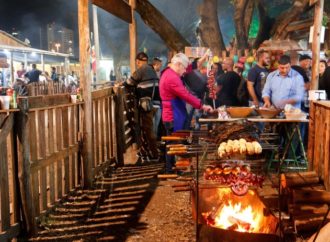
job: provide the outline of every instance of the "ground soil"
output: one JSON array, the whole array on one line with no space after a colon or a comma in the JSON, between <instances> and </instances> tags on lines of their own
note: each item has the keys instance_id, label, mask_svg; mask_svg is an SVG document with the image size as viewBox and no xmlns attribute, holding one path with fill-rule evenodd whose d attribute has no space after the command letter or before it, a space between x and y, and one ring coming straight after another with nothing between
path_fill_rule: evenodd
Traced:
<instances>
[{"instance_id":1,"label":"ground soil","mask_svg":"<svg viewBox=\"0 0 330 242\"><path fill-rule=\"evenodd\" d=\"M171 185L178 181L170 180L159 180L156 175L163 170L163 164L157 164L148 164L141 166L130 165L122 168L114 169L104 174L97 179L93 189L87 190L78 189L55 207L45 216L40 220L40 230L37 235L29 239L29 241L127 241L131 242L144 241L167 241L171 242L184 241L195 241L195 226L192 218L191 211L190 192L181 192L175 193Z\"/></svg>"}]
</instances>

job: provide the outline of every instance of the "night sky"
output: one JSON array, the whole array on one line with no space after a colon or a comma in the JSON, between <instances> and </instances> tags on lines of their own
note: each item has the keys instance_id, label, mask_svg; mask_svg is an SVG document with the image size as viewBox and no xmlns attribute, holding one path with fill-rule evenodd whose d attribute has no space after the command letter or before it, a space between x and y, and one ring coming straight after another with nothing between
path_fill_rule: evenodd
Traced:
<instances>
[{"instance_id":1,"label":"night sky","mask_svg":"<svg viewBox=\"0 0 330 242\"><path fill-rule=\"evenodd\" d=\"M45 27L47 23L55 22L63 25L68 28L75 29L77 24L77 1L71 0L32 0L28 1L24 0L1 0L0 11L0 29L11 33L13 29L21 32L21 37L29 39L33 47L39 47L40 42L39 39L40 27Z\"/></svg>"},{"instance_id":2,"label":"night sky","mask_svg":"<svg viewBox=\"0 0 330 242\"><path fill-rule=\"evenodd\" d=\"M75 34L75 46L78 47L78 32L77 23L78 19L77 10L77 0L0 0L0 29L11 33L14 28L22 33L20 39L28 38L33 48L40 48L40 27L46 28L46 24L54 22L63 26L74 30ZM197 8L202 0L150 0L151 3L164 14L167 18L188 41L193 45L198 44L194 33L199 19L197 12ZM128 33L128 24L107 12L99 8L98 14L101 51L103 56L108 57L116 55L128 56L129 52ZM136 13L138 38L138 51L144 50L151 51L154 56L166 55L167 48L157 34L152 31L149 27L145 25L138 14ZM225 43L229 42L235 33L233 18L233 6L229 0L219 0L218 9L219 22ZM284 9L290 7L290 0L276 0L275 2L271 1L266 1L270 16L274 17L280 13ZM91 19L92 14L90 13L90 25L91 32L93 27ZM325 1L329 9L329 1Z\"/></svg>"}]
</instances>

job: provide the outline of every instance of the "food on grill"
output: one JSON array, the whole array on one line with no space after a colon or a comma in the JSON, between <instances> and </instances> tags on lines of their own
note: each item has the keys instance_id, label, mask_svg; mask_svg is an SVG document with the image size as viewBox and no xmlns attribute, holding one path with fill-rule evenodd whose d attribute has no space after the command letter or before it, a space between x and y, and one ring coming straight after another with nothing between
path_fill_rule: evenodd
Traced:
<instances>
[{"instance_id":1,"label":"food on grill","mask_svg":"<svg viewBox=\"0 0 330 242\"><path fill-rule=\"evenodd\" d=\"M258 140L258 132L256 126L252 123L223 123L210 132L210 136L213 137L211 141L219 145L219 144L230 139L233 140L243 138L247 141L253 141Z\"/></svg>"},{"instance_id":2,"label":"food on grill","mask_svg":"<svg viewBox=\"0 0 330 242\"><path fill-rule=\"evenodd\" d=\"M213 99L214 101L216 98L216 89L215 85L216 81L215 78L214 73L211 69L209 72L207 83L207 86L209 90L209 98Z\"/></svg>"},{"instance_id":3,"label":"food on grill","mask_svg":"<svg viewBox=\"0 0 330 242\"><path fill-rule=\"evenodd\" d=\"M218 154L220 158L225 158L223 157L229 156L233 154L249 154L247 155L261 154L262 152L262 148L260 144L256 141L251 142L247 142L244 138L239 140L229 140L226 142L222 142L219 147L218 150Z\"/></svg>"},{"instance_id":4,"label":"food on grill","mask_svg":"<svg viewBox=\"0 0 330 242\"><path fill-rule=\"evenodd\" d=\"M251 172L250 166L246 165L241 165L243 166L238 165L233 167L227 164L223 165L209 166L204 170L204 176L205 180L209 180L217 182L222 185L226 185L231 187L232 191L237 195L244 195L247 191L249 186L259 186L261 187L264 180L263 176L257 175Z\"/></svg>"}]
</instances>

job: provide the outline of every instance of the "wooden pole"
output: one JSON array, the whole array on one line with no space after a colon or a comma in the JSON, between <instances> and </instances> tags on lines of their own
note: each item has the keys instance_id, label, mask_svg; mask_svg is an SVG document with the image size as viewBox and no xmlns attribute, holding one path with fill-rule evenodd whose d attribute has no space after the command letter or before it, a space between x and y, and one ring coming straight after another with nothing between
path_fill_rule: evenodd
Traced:
<instances>
[{"instance_id":1,"label":"wooden pole","mask_svg":"<svg viewBox=\"0 0 330 242\"><path fill-rule=\"evenodd\" d=\"M312 41L312 70L311 85L311 89L313 90L317 90L318 88L318 79L319 71L320 51L320 36L322 23L323 13L324 4L324 0L318 0L315 5L314 20L313 43Z\"/></svg>"},{"instance_id":2,"label":"wooden pole","mask_svg":"<svg viewBox=\"0 0 330 242\"><path fill-rule=\"evenodd\" d=\"M83 149L83 174L84 178L83 185L85 187L90 187L92 183L93 175L93 157L92 134L92 108L91 85L92 81L90 59L90 52L91 50L89 34L90 33L89 26L89 0L78 0L78 15L79 37L80 63L80 87L83 91L84 106L84 110Z\"/></svg>"},{"instance_id":3,"label":"wooden pole","mask_svg":"<svg viewBox=\"0 0 330 242\"><path fill-rule=\"evenodd\" d=\"M100 80L100 54L99 37L98 21L97 12L97 6L93 5L93 22L94 40L95 51L96 65L96 82L98 83Z\"/></svg>"},{"instance_id":4,"label":"wooden pole","mask_svg":"<svg viewBox=\"0 0 330 242\"><path fill-rule=\"evenodd\" d=\"M136 0L129 0L129 5L131 6L132 22L133 23L129 24L129 30L130 48L130 69L132 74L135 70L136 69L135 64L135 59L137 46L136 27L136 21L134 15L134 11L136 7Z\"/></svg>"}]
</instances>

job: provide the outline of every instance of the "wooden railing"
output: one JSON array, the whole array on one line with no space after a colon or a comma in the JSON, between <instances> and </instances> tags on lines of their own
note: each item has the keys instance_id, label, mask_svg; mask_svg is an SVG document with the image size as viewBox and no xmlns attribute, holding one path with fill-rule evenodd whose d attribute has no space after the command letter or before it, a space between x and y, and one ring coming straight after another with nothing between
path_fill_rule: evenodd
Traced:
<instances>
[{"instance_id":1,"label":"wooden railing","mask_svg":"<svg viewBox=\"0 0 330 242\"><path fill-rule=\"evenodd\" d=\"M113 88L108 88L99 90L92 92L93 118L93 131L92 135L93 141L93 161L94 173L97 174L111 163L116 162L117 153L116 146L117 148L116 131L116 124L115 119L122 114L115 113L115 94Z\"/></svg>"},{"instance_id":2,"label":"wooden railing","mask_svg":"<svg viewBox=\"0 0 330 242\"><path fill-rule=\"evenodd\" d=\"M69 93L72 91L62 83L58 82L50 81L45 83L34 82L27 85L28 93L29 96L50 95L57 94Z\"/></svg>"},{"instance_id":3,"label":"wooden railing","mask_svg":"<svg viewBox=\"0 0 330 242\"><path fill-rule=\"evenodd\" d=\"M17 160L16 145L17 145L14 132L14 115L15 111L8 111L8 112L0 110L0 241L8 241L12 238L17 237L20 231L20 213L18 191L18 186L16 177L17 171Z\"/></svg>"},{"instance_id":4,"label":"wooden railing","mask_svg":"<svg viewBox=\"0 0 330 242\"><path fill-rule=\"evenodd\" d=\"M39 217L71 191L84 184L83 170L85 162L82 154L84 118L84 102L71 103L70 94L58 94L56 95L19 98L20 110L0 111L0 213L0 241L6 241L16 237L22 227L29 232L34 232ZM92 161L90 173L94 177L111 164L124 165L123 155L127 147L134 139L134 132L128 129L129 123L127 116L134 110L126 111L126 106L127 99L123 88L109 88L92 92L93 111L91 119L93 123L92 139L93 139ZM130 98L135 99L131 94Z\"/></svg>"},{"instance_id":5,"label":"wooden railing","mask_svg":"<svg viewBox=\"0 0 330 242\"><path fill-rule=\"evenodd\" d=\"M315 171L324 182L325 186L328 191L330 190L330 176L329 178L330 171L330 101L321 101L317 102L311 102L310 111L310 116L308 144L308 153L309 169Z\"/></svg>"}]
</instances>

